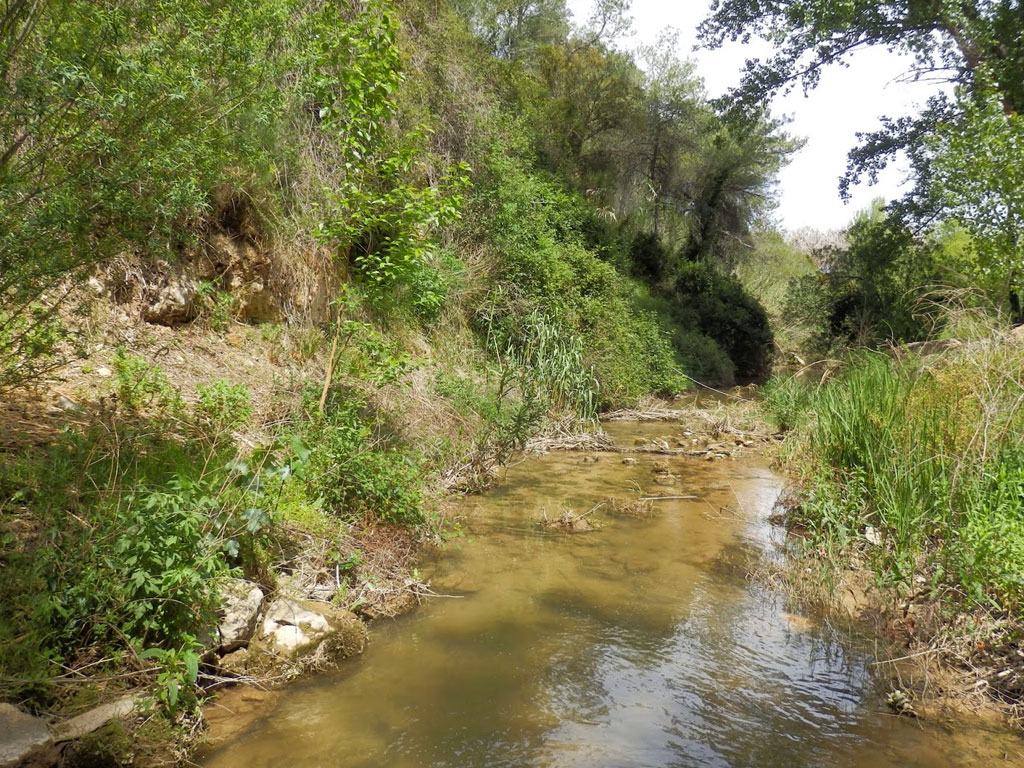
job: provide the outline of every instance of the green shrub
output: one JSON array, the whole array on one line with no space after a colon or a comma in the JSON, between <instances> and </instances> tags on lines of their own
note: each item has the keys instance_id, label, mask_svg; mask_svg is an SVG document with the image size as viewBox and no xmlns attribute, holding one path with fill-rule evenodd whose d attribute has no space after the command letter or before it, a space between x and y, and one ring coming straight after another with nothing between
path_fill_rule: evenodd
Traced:
<instances>
[{"instance_id":1,"label":"green shrub","mask_svg":"<svg viewBox=\"0 0 1024 768\"><path fill-rule=\"evenodd\" d=\"M198 399L195 408L195 415L200 422L210 426L217 433L239 428L249 421L253 412L249 388L243 383L233 384L224 380L219 380L206 384L197 385Z\"/></svg>"},{"instance_id":2,"label":"green shrub","mask_svg":"<svg viewBox=\"0 0 1024 768\"><path fill-rule=\"evenodd\" d=\"M641 232L634 236L630 244L628 254L629 262L635 275L651 284L658 284L670 271L670 254L655 233Z\"/></svg>"},{"instance_id":3,"label":"green shrub","mask_svg":"<svg viewBox=\"0 0 1024 768\"><path fill-rule=\"evenodd\" d=\"M161 659L179 672L186 671L200 635L212 625L217 602L217 579L241 567L267 531L277 501L264 490L276 470L269 464L257 467L236 459L232 448L211 448L196 441L179 441L167 435L159 423L142 423L136 426L108 425L81 435L66 434L50 449L29 453L16 459L5 458L0 473L0 510L5 521L17 521L33 533L4 536L0 574L0 676L4 695L26 696L45 706L52 691L47 681L65 671L58 665L75 663L83 648L95 648L116 667L118 658L150 648L161 648ZM179 703L164 669L162 684L165 705L173 710ZM179 676L174 685L186 688L190 681Z\"/></svg>"},{"instance_id":4,"label":"green shrub","mask_svg":"<svg viewBox=\"0 0 1024 768\"><path fill-rule=\"evenodd\" d=\"M729 386L735 383L735 366L730 358L712 338L698 331L678 329L672 333L671 340L680 357L685 361L687 374L702 383Z\"/></svg>"},{"instance_id":5,"label":"green shrub","mask_svg":"<svg viewBox=\"0 0 1024 768\"><path fill-rule=\"evenodd\" d=\"M426 521L422 471L412 453L384 435L383 425L372 420L364 400L356 395L335 390L330 394L324 414L316 418L306 427L304 438L311 451L305 478L313 494L320 497L325 508L346 519L365 517L398 524L419 525Z\"/></svg>"},{"instance_id":6,"label":"green shrub","mask_svg":"<svg viewBox=\"0 0 1024 768\"><path fill-rule=\"evenodd\" d=\"M733 362L737 378L744 380L758 380L770 372L774 339L765 310L744 288L736 278L723 274L711 264L704 262L693 262L681 264L675 277L673 299L678 305L678 315L684 326L694 327L717 343Z\"/></svg>"},{"instance_id":7,"label":"green shrub","mask_svg":"<svg viewBox=\"0 0 1024 768\"><path fill-rule=\"evenodd\" d=\"M160 366L151 363L139 356L128 353L121 347L116 352L113 365L118 396L122 405L130 410L139 411L149 408L176 411L180 410L182 403L180 395Z\"/></svg>"},{"instance_id":8,"label":"green shrub","mask_svg":"<svg viewBox=\"0 0 1024 768\"><path fill-rule=\"evenodd\" d=\"M586 223L578 198L526 169L522 163L502 154L490 158L485 179L477 185L485 208L478 214L486 223L489 242L498 256L497 285L479 317L483 334L491 334L489 323L513 316L527 317L539 311L565 339L577 339L584 366L591 369L599 387L599 407L629 404L652 392L675 393L687 387L679 372L681 366L658 318L641 305L648 290L584 247L582 234Z\"/></svg>"},{"instance_id":9,"label":"green shrub","mask_svg":"<svg viewBox=\"0 0 1024 768\"><path fill-rule=\"evenodd\" d=\"M202 281L196 291L196 295L199 301L199 316L206 319L213 330L220 332L225 330L234 316L237 302L230 292L219 289L215 283L207 281Z\"/></svg>"},{"instance_id":10,"label":"green shrub","mask_svg":"<svg viewBox=\"0 0 1024 768\"><path fill-rule=\"evenodd\" d=\"M0 393L38 378L56 366L58 351L66 333L59 319L42 304L32 303L23 306L0 307Z\"/></svg>"}]
</instances>

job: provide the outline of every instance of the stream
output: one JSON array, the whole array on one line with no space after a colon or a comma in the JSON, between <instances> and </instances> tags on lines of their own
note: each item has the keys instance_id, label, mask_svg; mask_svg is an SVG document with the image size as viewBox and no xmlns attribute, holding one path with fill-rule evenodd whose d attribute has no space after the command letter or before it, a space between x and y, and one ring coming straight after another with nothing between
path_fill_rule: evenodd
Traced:
<instances>
[{"instance_id":1,"label":"stream","mask_svg":"<svg viewBox=\"0 0 1024 768\"><path fill-rule=\"evenodd\" d=\"M885 705L888 682L875 677L871 639L813 615L793 613L784 596L747 577L763 557L779 557L780 532L766 521L784 482L756 455L716 461L672 457L667 463L678 478L672 486L656 484L652 468L665 457L639 454L633 466L614 454L556 452L524 458L491 492L459 501L465 534L422 566L423 575L440 596L410 615L373 625L368 651L331 673L293 684L266 715L204 757L205 768L275 768L573 766L601 768L683 766L1024 766L1022 742L1008 734L966 729L952 730L889 713ZM553 531L537 525L544 515L556 518L565 507L584 513L605 497L635 498L638 490L654 495L693 495L700 498L655 501L651 517L615 516L600 508L590 516L599 527L583 534ZM605 427L618 444L629 447L637 438L668 437L683 429L677 424L612 422Z\"/></svg>"}]
</instances>

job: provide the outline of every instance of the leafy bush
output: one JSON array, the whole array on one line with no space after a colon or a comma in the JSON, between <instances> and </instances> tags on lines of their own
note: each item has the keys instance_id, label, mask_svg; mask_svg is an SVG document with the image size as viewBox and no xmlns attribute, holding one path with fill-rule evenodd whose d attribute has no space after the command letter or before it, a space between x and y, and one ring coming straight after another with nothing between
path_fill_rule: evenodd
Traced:
<instances>
[{"instance_id":1,"label":"leafy bush","mask_svg":"<svg viewBox=\"0 0 1024 768\"><path fill-rule=\"evenodd\" d=\"M382 424L373 422L364 400L354 394L333 390L323 414L312 421L305 429L304 438L311 451L305 476L311 492L320 497L328 510L346 519L365 517L401 524L418 525L425 521L422 472L412 453L385 436Z\"/></svg>"},{"instance_id":2,"label":"leafy bush","mask_svg":"<svg viewBox=\"0 0 1024 768\"><path fill-rule=\"evenodd\" d=\"M686 362L686 374L702 383L715 384L728 386L735 383L735 365L726 353L711 337L697 331L678 329L671 334L671 342L681 358Z\"/></svg>"},{"instance_id":3,"label":"leafy bush","mask_svg":"<svg viewBox=\"0 0 1024 768\"><path fill-rule=\"evenodd\" d=\"M195 407L195 416L201 422L209 425L218 433L237 428L243 425L251 418L252 412L251 396L248 387L242 383L232 384L224 380L217 380L209 384L197 386L198 400Z\"/></svg>"},{"instance_id":4,"label":"leafy bush","mask_svg":"<svg viewBox=\"0 0 1024 768\"><path fill-rule=\"evenodd\" d=\"M0 308L0 393L11 389L41 376L60 363L58 353L62 341L66 335L61 324L44 305L34 302L19 306L6 304Z\"/></svg>"},{"instance_id":5,"label":"leafy bush","mask_svg":"<svg viewBox=\"0 0 1024 768\"><path fill-rule=\"evenodd\" d=\"M774 340L766 312L756 300L748 294L736 278L724 274L706 261L681 264L675 278L673 300L678 304L678 315L684 326L695 327L704 335L714 340L726 353L734 364L737 377L744 380L758 380L769 373Z\"/></svg>"},{"instance_id":6,"label":"leafy bush","mask_svg":"<svg viewBox=\"0 0 1024 768\"><path fill-rule=\"evenodd\" d=\"M538 311L567 340L578 339L583 366L592 368L599 387L599 407L627 404L650 392L674 393L687 387L678 371L681 366L657 318L640 305L646 290L582 245L583 218L577 198L525 169L523 164L505 155L491 156L485 181L479 183L480 198L487 206L478 216L487 223L488 242L497 255L496 286L479 317L484 335L491 333L489 323L513 316L527 317Z\"/></svg>"},{"instance_id":7,"label":"leafy bush","mask_svg":"<svg viewBox=\"0 0 1024 768\"><path fill-rule=\"evenodd\" d=\"M200 317L206 318L211 328L216 331L224 331L228 326L235 312L237 302L230 292L219 290L215 283L202 281L195 292L200 306Z\"/></svg>"},{"instance_id":8,"label":"leafy bush","mask_svg":"<svg viewBox=\"0 0 1024 768\"><path fill-rule=\"evenodd\" d=\"M165 373L158 365L152 364L140 356L127 353L122 347L116 352L113 364L118 397L123 406L134 411L139 411L149 408L176 411L183 407L180 395Z\"/></svg>"},{"instance_id":9,"label":"leafy bush","mask_svg":"<svg viewBox=\"0 0 1024 768\"><path fill-rule=\"evenodd\" d=\"M916 236L895 211L886 212L879 200L856 216L846 232L847 245L821 249L814 256L822 265L822 270L792 279L786 294L782 317L787 324L809 329L805 352L815 358L828 356L847 347L878 347L922 340L938 335L952 315L948 310L974 296L983 297L991 275L980 276L974 245L961 229L947 225Z\"/></svg>"},{"instance_id":10,"label":"leafy bush","mask_svg":"<svg viewBox=\"0 0 1024 768\"><path fill-rule=\"evenodd\" d=\"M59 665L75 663L82 650L94 647L114 664L127 653L141 654L146 648L160 648L161 659L187 678L199 636L212 625L217 602L217 579L236 570L266 532L277 501L264 490L278 469L270 464L255 467L235 459L233 449L174 440L155 424L105 425L81 435L67 434L51 448L4 461L0 478L0 508L6 521L33 531L15 538L5 525L0 573L0 676L6 680L3 695L26 696L44 705L52 692L47 681L64 672ZM189 679L163 677L163 703L172 710L179 704L177 689L188 687Z\"/></svg>"},{"instance_id":11,"label":"leafy bush","mask_svg":"<svg viewBox=\"0 0 1024 768\"><path fill-rule=\"evenodd\" d=\"M670 273L670 254L655 233L641 232L634 236L629 248L629 262L636 276L652 284L656 284Z\"/></svg>"}]
</instances>

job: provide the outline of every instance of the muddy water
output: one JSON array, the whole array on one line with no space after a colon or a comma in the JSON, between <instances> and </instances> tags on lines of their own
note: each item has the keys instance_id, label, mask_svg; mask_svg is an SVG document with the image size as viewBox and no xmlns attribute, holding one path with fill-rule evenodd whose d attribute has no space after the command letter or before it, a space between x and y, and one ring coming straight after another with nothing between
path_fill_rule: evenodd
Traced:
<instances>
[{"instance_id":1,"label":"muddy water","mask_svg":"<svg viewBox=\"0 0 1024 768\"><path fill-rule=\"evenodd\" d=\"M290 687L272 712L207 758L206 768L389 766L393 768L531 766L915 766L1024 765L1020 743L997 734L948 732L885 712L883 683L873 680L870 648L847 631L787 611L784 599L744 578L751 563L772 549L772 529L765 520L782 483L759 459L711 462L689 459L671 460L676 486L655 485L652 468L658 457L640 456L637 466L624 465L616 455L552 454L520 462L492 493L465 501L465 536L424 569L435 590L453 597L435 599L411 616L374 626L369 651L336 673ZM657 501L657 515L645 520L593 514L601 529L577 534L553 533L536 527L544 511L553 518L566 506L584 512L605 496L632 497L638 488L653 494L693 494L700 499ZM619 443L673 432L671 425L609 425Z\"/></svg>"}]
</instances>

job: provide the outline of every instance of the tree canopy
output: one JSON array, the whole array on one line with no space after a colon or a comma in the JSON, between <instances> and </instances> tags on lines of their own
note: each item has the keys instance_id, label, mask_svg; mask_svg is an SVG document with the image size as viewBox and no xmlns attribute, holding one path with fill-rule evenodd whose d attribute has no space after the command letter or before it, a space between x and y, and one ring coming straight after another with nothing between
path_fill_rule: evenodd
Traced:
<instances>
[{"instance_id":1,"label":"tree canopy","mask_svg":"<svg viewBox=\"0 0 1024 768\"><path fill-rule=\"evenodd\" d=\"M825 0L719 0L701 26L702 41L712 47L758 35L775 44L775 53L765 61L749 60L741 83L733 94L740 106L759 105L775 94L801 84L806 90L817 86L825 66L847 63L858 49L879 45L914 57L910 77L939 79L953 85L952 92L935 95L917 115L884 118L879 130L861 136L861 144L850 152L848 174L840 184L844 195L862 175L873 181L880 170L902 151L908 155L917 185L889 211L923 230L940 220L954 220L965 226L974 238L979 255L979 277L1009 286L1014 315L1021 316L1017 295L1024 258L1024 203L1019 171L1024 160L1024 134L1019 113L1024 106L1024 4L1016 0L910 0L829 2Z\"/></svg>"}]
</instances>

